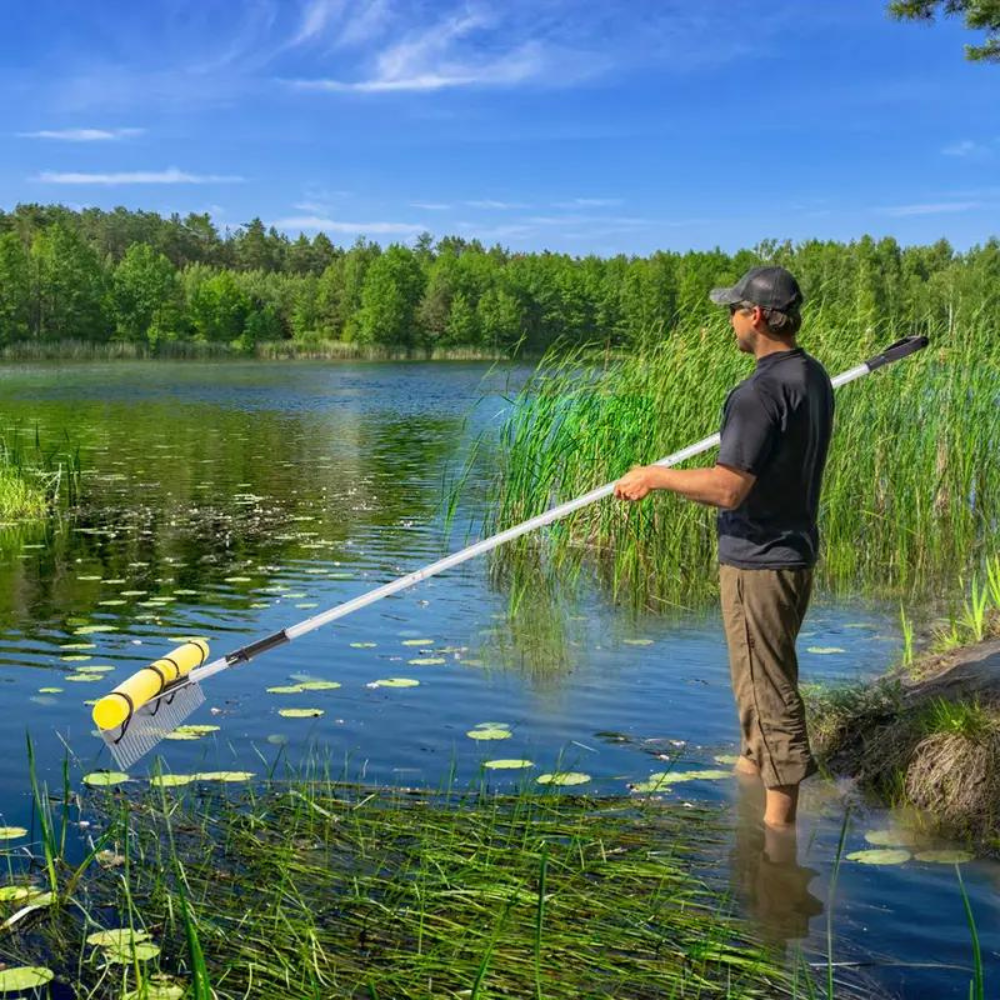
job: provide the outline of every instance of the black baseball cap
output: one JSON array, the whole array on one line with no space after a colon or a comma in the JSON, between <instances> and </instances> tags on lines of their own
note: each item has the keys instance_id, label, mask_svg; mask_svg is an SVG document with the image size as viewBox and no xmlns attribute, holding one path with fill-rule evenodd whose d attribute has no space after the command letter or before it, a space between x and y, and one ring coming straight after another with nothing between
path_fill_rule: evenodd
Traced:
<instances>
[{"instance_id":1,"label":"black baseball cap","mask_svg":"<svg viewBox=\"0 0 1000 1000\"><path fill-rule=\"evenodd\" d=\"M765 309L789 313L797 312L804 299L801 290L795 278L787 269L777 266L758 266L747 271L737 283L731 287L713 289L708 297L715 303L721 305L735 305L741 302L748 302Z\"/></svg>"}]
</instances>

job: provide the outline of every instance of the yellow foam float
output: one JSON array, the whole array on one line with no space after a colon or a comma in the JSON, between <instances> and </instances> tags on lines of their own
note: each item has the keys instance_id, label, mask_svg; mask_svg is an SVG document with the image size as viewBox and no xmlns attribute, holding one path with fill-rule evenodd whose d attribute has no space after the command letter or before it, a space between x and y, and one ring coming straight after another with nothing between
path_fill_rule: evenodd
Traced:
<instances>
[{"instance_id":1,"label":"yellow foam float","mask_svg":"<svg viewBox=\"0 0 1000 1000\"><path fill-rule=\"evenodd\" d=\"M97 702L93 710L93 720L101 730L112 730L127 723L135 712L160 694L170 685L183 678L206 661L209 651L208 644L202 639L193 639L138 671Z\"/></svg>"}]
</instances>

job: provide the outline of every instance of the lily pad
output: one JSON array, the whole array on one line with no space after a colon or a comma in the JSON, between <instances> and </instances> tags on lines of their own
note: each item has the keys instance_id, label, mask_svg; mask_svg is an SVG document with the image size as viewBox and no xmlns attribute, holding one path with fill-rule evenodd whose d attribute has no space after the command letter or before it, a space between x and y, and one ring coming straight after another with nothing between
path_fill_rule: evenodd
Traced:
<instances>
[{"instance_id":1,"label":"lily pad","mask_svg":"<svg viewBox=\"0 0 1000 1000\"><path fill-rule=\"evenodd\" d=\"M652 774L644 781L631 786L633 791L644 793L648 793L660 791L673 784L696 780L718 780L731 777L730 772L716 769L660 772Z\"/></svg>"},{"instance_id":2,"label":"lily pad","mask_svg":"<svg viewBox=\"0 0 1000 1000\"><path fill-rule=\"evenodd\" d=\"M407 662L412 665L424 666L439 665L446 663L446 659L439 657L424 657L411 659Z\"/></svg>"},{"instance_id":3,"label":"lily pad","mask_svg":"<svg viewBox=\"0 0 1000 1000\"><path fill-rule=\"evenodd\" d=\"M63 693L64 689L57 687L44 687L39 689L39 693L44 694L54 694Z\"/></svg>"},{"instance_id":4,"label":"lily pad","mask_svg":"<svg viewBox=\"0 0 1000 1000\"><path fill-rule=\"evenodd\" d=\"M93 673L78 672L64 676L63 681L78 683L99 682L103 679L101 673Z\"/></svg>"},{"instance_id":5,"label":"lily pad","mask_svg":"<svg viewBox=\"0 0 1000 1000\"><path fill-rule=\"evenodd\" d=\"M205 735L220 731L220 726L209 724L197 724L195 725L183 725L177 728L176 732L182 732L191 733L197 735Z\"/></svg>"},{"instance_id":6,"label":"lily pad","mask_svg":"<svg viewBox=\"0 0 1000 1000\"><path fill-rule=\"evenodd\" d=\"M164 734L164 739L177 742L190 741L196 741L201 739L200 734L182 731L174 731Z\"/></svg>"},{"instance_id":7,"label":"lily pad","mask_svg":"<svg viewBox=\"0 0 1000 1000\"><path fill-rule=\"evenodd\" d=\"M74 630L74 635L86 635L118 631L118 627L113 625L101 624L87 625L79 627Z\"/></svg>"},{"instance_id":8,"label":"lily pad","mask_svg":"<svg viewBox=\"0 0 1000 1000\"><path fill-rule=\"evenodd\" d=\"M910 861L911 855L909 851L901 849L889 849L885 848L852 852L846 855L847 859L869 865L897 865Z\"/></svg>"},{"instance_id":9,"label":"lily pad","mask_svg":"<svg viewBox=\"0 0 1000 1000\"><path fill-rule=\"evenodd\" d=\"M627 645L638 646L647 646L653 644L653 640L646 638L634 638L632 639L624 639L623 643Z\"/></svg>"},{"instance_id":10,"label":"lily pad","mask_svg":"<svg viewBox=\"0 0 1000 1000\"><path fill-rule=\"evenodd\" d=\"M111 665L86 665L76 668L76 674L101 674L114 671L115 667Z\"/></svg>"},{"instance_id":11,"label":"lily pad","mask_svg":"<svg viewBox=\"0 0 1000 1000\"><path fill-rule=\"evenodd\" d=\"M864 838L867 843L877 847L913 847L916 842L915 836L909 831L884 829L864 832Z\"/></svg>"},{"instance_id":12,"label":"lily pad","mask_svg":"<svg viewBox=\"0 0 1000 1000\"><path fill-rule=\"evenodd\" d=\"M973 861L975 856L970 852L962 850L955 850L941 849L918 852L914 856L917 861L928 863L945 864L960 864Z\"/></svg>"},{"instance_id":13,"label":"lily pad","mask_svg":"<svg viewBox=\"0 0 1000 1000\"><path fill-rule=\"evenodd\" d=\"M31 886L7 885L9 886L0 886L0 903L5 902L16 902L23 901L42 894L41 890Z\"/></svg>"},{"instance_id":14,"label":"lily pad","mask_svg":"<svg viewBox=\"0 0 1000 1000\"><path fill-rule=\"evenodd\" d=\"M266 688L267 693L276 694L296 694L300 693L305 689L299 684L294 685L285 685Z\"/></svg>"},{"instance_id":15,"label":"lily pad","mask_svg":"<svg viewBox=\"0 0 1000 1000\"><path fill-rule=\"evenodd\" d=\"M279 715L288 718L302 718L319 717L325 714L324 710L316 708L288 708L279 710Z\"/></svg>"},{"instance_id":16,"label":"lily pad","mask_svg":"<svg viewBox=\"0 0 1000 1000\"><path fill-rule=\"evenodd\" d=\"M161 975L153 975L145 982L140 989L124 994L123 1000L182 1000L186 993L187 987Z\"/></svg>"},{"instance_id":17,"label":"lily pad","mask_svg":"<svg viewBox=\"0 0 1000 1000\"><path fill-rule=\"evenodd\" d=\"M377 644L373 642L353 642L349 644L352 648L365 649L372 648L376 648Z\"/></svg>"},{"instance_id":18,"label":"lily pad","mask_svg":"<svg viewBox=\"0 0 1000 1000\"><path fill-rule=\"evenodd\" d=\"M821 655L840 654L845 652L844 648L836 647L823 647L816 646L812 647L808 647L806 652L813 654Z\"/></svg>"},{"instance_id":19,"label":"lily pad","mask_svg":"<svg viewBox=\"0 0 1000 1000\"><path fill-rule=\"evenodd\" d=\"M194 776L190 775L174 774L154 775L150 780L151 787L178 787L190 784L194 780Z\"/></svg>"},{"instance_id":20,"label":"lily pad","mask_svg":"<svg viewBox=\"0 0 1000 1000\"><path fill-rule=\"evenodd\" d=\"M117 785L125 782L129 780L129 776L121 772L102 771L100 772L93 772L84 776L82 780L87 785L93 787L105 787Z\"/></svg>"},{"instance_id":21,"label":"lily pad","mask_svg":"<svg viewBox=\"0 0 1000 1000\"><path fill-rule=\"evenodd\" d=\"M119 947L110 947L105 949L104 957L107 962L114 964L130 965L136 962L148 961L159 956L161 950L159 946L149 941L141 941L132 943L125 942Z\"/></svg>"},{"instance_id":22,"label":"lily pad","mask_svg":"<svg viewBox=\"0 0 1000 1000\"><path fill-rule=\"evenodd\" d=\"M568 786L584 784L591 780L591 776L585 773L579 772L557 772L542 774L536 779L538 783L562 786Z\"/></svg>"},{"instance_id":23,"label":"lily pad","mask_svg":"<svg viewBox=\"0 0 1000 1000\"><path fill-rule=\"evenodd\" d=\"M97 947L111 947L118 948L148 940L150 936L148 932L131 928L116 928L93 933L86 938L88 944Z\"/></svg>"},{"instance_id":24,"label":"lily pad","mask_svg":"<svg viewBox=\"0 0 1000 1000\"><path fill-rule=\"evenodd\" d=\"M320 680L308 681L303 682L298 685L301 691L312 691L333 690L341 688L341 683L332 681Z\"/></svg>"},{"instance_id":25,"label":"lily pad","mask_svg":"<svg viewBox=\"0 0 1000 1000\"><path fill-rule=\"evenodd\" d=\"M403 640L402 645L410 647L429 647L433 646L433 639L409 639L407 640Z\"/></svg>"},{"instance_id":26,"label":"lily pad","mask_svg":"<svg viewBox=\"0 0 1000 1000\"><path fill-rule=\"evenodd\" d=\"M522 769L535 766L533 762L529 760L519 759L498 759L484 762L483 766L490 770Z\"/></svg>"},{"instance_id":27,"label":"lily pad","mask_svg":"<svg viewBox=\"0 0 1000 1000\"><path fill-rule=\"evenodd\" d=\"M62 656L59 658L64 662L83 662L91 660L93 657L86 654L72 654L68 655Z\"/></svg>"},{"instance_id":28,"label":"lily pad","mask_svg":"<svg viewBox=\"0 0 1000 1000\"><path fill-rule=\"evenodd\" d=\"M95 643L80 642L82 643L70 643L62 644L60 648L67 651L80 650L91 650L96 648Z\"/></svg>"},{"instance_id":29,"label":"lily pad","mask_svg":"<svg viewBox=\"0 0 1000 1000\"><path fill-rule=\"evenodd\" d=\"M0 970L0 992L8 993L15 991L37 989L53 981L54 973L45 967L16 967Z\"/></svg>"},{"instance_id":30,"label":"lily pad","mask_svg":"<svg viewBox=\"0 0 1000 1000\"><path fill-rule=\"evenodd\" d=\"M739 759L738 755L726 754L714 755L714 761L721 764L728 765L735 765Z\"/></svg>"},{"instance_id":31,"label":"lily pad","mask_svg":"<svg viewBox=\"0 0 1000 1000\"><path fill-rule=\"evenodd\" d=\"M214 781L231 783L250 781L256 775L252 772L238 771L220 771L216 772L200 772L191 776L194 781Z\"/></svg>"},{"instance_id":32,"label":"lily pad","mask_svg":"<svg viewBox=\"0 0 1000 1000\"><path fill-rule=\"evenodd\" d=\"M506 727L485 725L471 730L466 733L469 738L480 741L501 740L511 738L513 734L510 729Z\"/></svg>"},{"instance_id":33,"label":"lily pad","mask_svg":"<svg viewBox=\"0 0 1000 1000\"><path fill-rule=\"evenodd\" d=\"M404 678L390 678L373 681L365 685L370 688L380 688L384 687L395 688L406 688L419 686L419 681L414 679Z\"/></svg>"},{"instance_id":34,"label":"lily pad","mask_svg":"<svg viewBox=\"0 0 1000 1000\"><path fill-rule=\"evenodd\" d=\"M25 828L14 826L5 826L0 828L0 841L17 839L27 836L28 832Z\"/></svg>"}]
</instances>

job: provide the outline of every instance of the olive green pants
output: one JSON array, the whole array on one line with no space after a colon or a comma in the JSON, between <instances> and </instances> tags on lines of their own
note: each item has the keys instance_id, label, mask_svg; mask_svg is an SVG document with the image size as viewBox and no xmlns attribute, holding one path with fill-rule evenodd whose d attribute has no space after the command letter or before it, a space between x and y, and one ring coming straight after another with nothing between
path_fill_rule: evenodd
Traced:
<instances>
[{"instance_id":1,"label":"olive green pants","mask_svg":"<svg viewBox=\"0 0 1000 1000\"><path fill-rule=\"evenodd\" d=\"M795 644L809 601L812 583L812 569L749 570L720 565L721 606L729 654L732 685L737 704L741 733L741 754L758 766L765 787L796 785L817 770L810 750L803 701L798 689L798 666Z\"/></svg>"}]
</instances>

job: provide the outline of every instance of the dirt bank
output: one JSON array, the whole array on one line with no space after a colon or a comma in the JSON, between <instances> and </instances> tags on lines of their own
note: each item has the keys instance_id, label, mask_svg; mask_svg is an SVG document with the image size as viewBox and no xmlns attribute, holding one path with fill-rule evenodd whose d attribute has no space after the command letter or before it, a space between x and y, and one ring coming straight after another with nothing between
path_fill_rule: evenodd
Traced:
<instances>
[{"instance_id":1,"label":"dirt bank","mask_svg":"<svg viewBox=\"0 0 1000 1000\"><path fill-rule=\"evenodd\" d=\"M821 690L808 697L816 752L829 770L856 778L861 787L892 803L916 805L931 824L946 832L972 838L992 852L1000 852L1000 638L921 659L912 666L867 684Z\"/></svg>"}]
</instances>

